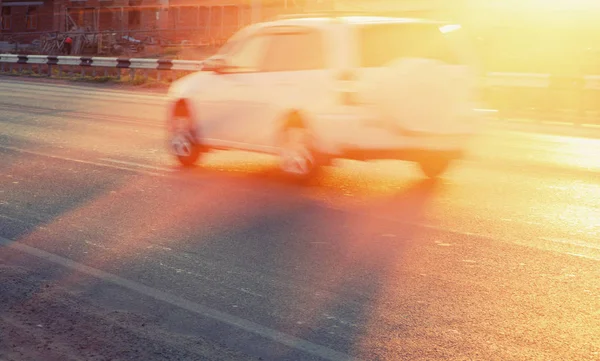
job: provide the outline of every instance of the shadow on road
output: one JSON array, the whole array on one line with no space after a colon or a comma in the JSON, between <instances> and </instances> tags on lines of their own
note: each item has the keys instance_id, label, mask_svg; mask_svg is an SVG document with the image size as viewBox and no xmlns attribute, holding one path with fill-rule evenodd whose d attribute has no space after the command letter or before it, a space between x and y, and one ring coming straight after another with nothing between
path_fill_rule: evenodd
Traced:
<instances>
[{"instance_id":1,"label":"shadow on road","mask_svg":"<svg viewBox=\"0 0 600 361\"><path fill-rule=\"evenodd\" d=\"M17 241L66 256L86 265L101 269L116 269L131 275L150 266L143 261L146 256L163 257L155 253L156 246L172 250L173 255L187 254L211 264L222 272L237 270L231 276L220 278L222 284L211 285L217 288L238 284L262 296L253 298L241 293L228 301L241 303L244 311L240 316L270 327L345 352L360 353L360 345L369 337L374 313L382 306L380 296L391 285L403 281L396 276L401 271L417 231L413 224L424 220L429 203L444 188L442 183L430 181L406 182L384 187L386 191L373 191L371 180L353 183L349 178L332 181L326 176L305 187L286 182L275 169L234 173L196 168L180 170L175 176L162 179L149 176L114 173L99 175L91 165L82 165L75 170L66 161L31 158L26 162L13 162L10 172L19 178L22 187L11 195L11 203L30 204L30 209L15 211L16 216L24 217L34 226L10 235ZM185 298L228 312L232 311L212 299L203 299L194 290L194 279L187 279L193 285L185 289L171 289L182 275L170 274L171 281L143 282L150 286L181 294ZM73 273L53 283L66 288L83 283L87 277ZM360 204L338 205L339 197L349 190L362 199ZM202 272L192 263L184 265L191 273ZM220 340L232 348L240 339ZM285 360L287 351L283 350L272 357ZM33 292L27 302L34 302L37 296ZM43 218L34 218L31 214L43 214ZM45 179L46 187L39 187L41 180ZM365 217L366 212L380 217Z\"/></svg>"}]
</instances>

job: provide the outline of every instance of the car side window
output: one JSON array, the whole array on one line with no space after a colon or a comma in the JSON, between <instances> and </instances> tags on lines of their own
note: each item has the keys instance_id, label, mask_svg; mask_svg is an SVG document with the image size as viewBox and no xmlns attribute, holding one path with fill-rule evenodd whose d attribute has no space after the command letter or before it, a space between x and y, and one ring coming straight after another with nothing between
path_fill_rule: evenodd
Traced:
<instances>
[{"instance_id":1,"label":"car side window","mask_svg":"<svg viewBox=\"0 0 600 361\"><path fill-rule=\"evenodd\" d=\"M262 71L268 72L295 71L323 69L326 67L324 41L322 33L316 30L306 30L285 32L269 34L270 41L267 49Z\"/></svg>"},{"instance_id":2,"label":"car side window","mask_svg":"<svg viewBox=\"0 0 600 361\"><path fill-rule=\"evenodd\" d=\"M439 60L451 64L456 64L460 62L452 45L458 31L448 31L447 35L441 32L439 25L433 24L420 24L384 23L380 24L369 24L358 27L358 43L360 54L360 67L383 67L391 62L404 58L425 58Z\"/></svg>"},{"instance_id":3,"label":"car side window","mask_svg":"<svg viewBox=\"0 0 600 361\"><path fill-rule=\"evenodd\" d=\"M259 71L265 57L267 47L268 37L261 35L256 35L245 39L234 45L227 56L228 63L232 68L232 72L252 72Z\"/></svg>"}]
</instances>

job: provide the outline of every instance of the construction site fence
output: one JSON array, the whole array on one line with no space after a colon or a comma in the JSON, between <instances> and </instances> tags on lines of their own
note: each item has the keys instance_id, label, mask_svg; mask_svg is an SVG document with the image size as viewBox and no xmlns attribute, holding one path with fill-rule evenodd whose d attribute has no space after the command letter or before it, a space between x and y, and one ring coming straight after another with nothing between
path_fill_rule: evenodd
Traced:
<instances>
[{"instance_id":1,"label":"construction site fence","mask_svg":"<svg viewBox=\"0 0 600 361\"><path fill-rule=\"evenodd\" d=\"M34 32L12 33L0 33L0 41L6 41L11 42L19 40L24 41L27 39L38 38L44 36L56 36L61 35L65 36L85 35L91 36L111 33L117 35L143 38L148 36L161 37L175 40L184 37L193 37L209 39L219 39L223 41L230 38L231 34L236 32L239 28L234 26L226 27L217 32L213 31L212 34L207 27L183 27L179 28L155 29L121 30L112 29L108 29L100 31L87 31L83 30L71 31L44 31Z\"/></svg>"},{"instance_id":2,"label":"construction site fence","mask_svg":"<svg viewBox=\"0 0 600 361\"><path fill-rule=\"evenodd\" d=\"M600 125L600 75L567 76L533 73L512 73L490 72L481 77L480 82L481 98L480 103L484 108L496 110L495 116L502 119L526 118L532 120L549 121L547 120L563 121L583 125ZM130 79L153 80L170 82L186 74L202 70L203 61L191 60L137 58L34 55L0 54L0 74L9 75L25 75L49 77L60 77L65 76L119 78L125 75Z\"/></svg>"},{"instance_id":3,"label":"construction site fence","mask_svg":"<svg viewBox=\"0 0 600 361\"><path fill-rule=\"evenodd\" d=\"M191 28L159 29L127 30L86 31L82 29L68 32L58 32L54 31L0 34L0 42L4 43L3 49L5 53L26 54L35 54L48 55L48 50L44 51L44 47L47 42L55 41L59 44L50 55L66 55L65 50L62 46L62 41L67 37L75 38L80 37L85 38L84 45L80 51L71 55L100 55L108 51L102 48L108 45L118 45L126 49L130 48L149 47L155 46L162 49L169 48L217 48L223 45L238 28L233 26L221 28L217 33L206 27L199 28L195 27Z\"/></svg>"}]
</instances>

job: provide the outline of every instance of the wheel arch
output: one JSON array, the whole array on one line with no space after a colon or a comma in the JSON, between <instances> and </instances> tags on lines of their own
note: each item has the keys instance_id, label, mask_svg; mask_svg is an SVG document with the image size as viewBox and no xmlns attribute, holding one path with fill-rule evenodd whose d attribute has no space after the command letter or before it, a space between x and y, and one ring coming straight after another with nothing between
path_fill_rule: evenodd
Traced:
<instances>
[{"instance_id":1,"label":"wheel arch","mask_svg":"<svg viewBox=\"0 0 600 361\"><path fill-rule=\"evenodd\" d=\"M296 108L291 108L283 111L279 119L275 136L276 136L276 144L279 144L288 129L293 128L303 128L312 131L309 119L306 113Z\"/></svg>"},{"instance_id":2,"label":"wheel arch","mask_svg":"<svg viewBox=\"0 0 600 361\"><path fill-rule=\"evenodd\" d=\"M308 113L297 108L291 108L281 113L275 136L275 144L280 144L284 141L284 137L288 129L298 127L305 129L309 134L311 138L311 142L310 146L321 164L329 164L332 157L332 153L315 127L314 118Z\"/></svg>"},{"instance_id":3,"label":"wheel arch","mask_svg":"<svg viewBox=\"0 0 600 361\"><path fill-rule=\"evenodd\" d=\"M199 117L197 109L196 110L191 101L187 98L181 97L172 101L168 116L169 130L174 131L174 120L178 117L188 117L190 122L191 130L196 138L201 132L199 121L198 122ZM198 141L200 139L195 139Z\"/></svg>"}]
</instances>

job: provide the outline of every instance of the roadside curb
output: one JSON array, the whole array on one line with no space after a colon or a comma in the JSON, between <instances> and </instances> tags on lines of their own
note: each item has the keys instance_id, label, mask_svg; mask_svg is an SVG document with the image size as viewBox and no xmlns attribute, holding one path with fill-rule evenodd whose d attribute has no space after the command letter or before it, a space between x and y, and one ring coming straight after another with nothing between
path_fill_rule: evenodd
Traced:
<instances>
[{"instance_id":1,"label":"roadside curb","mask_svg":"<svg viewBox=\"0 0 600 361\"><path fill-rule=\"evenodd\" d=\"M132 84L126 81L115 81L99 82L92 80L88 80L84 78L51 78L38 76L20 75L9 75L0 73L0 77L1 81L12 80L16 82L30 83L53 84L61 85L82 86L93 88L111 90L124 90L148 93L166 93L170 85L171 84L163 84L151 81L147 83L139 84Z\"/></svg>"}]
</instances>

